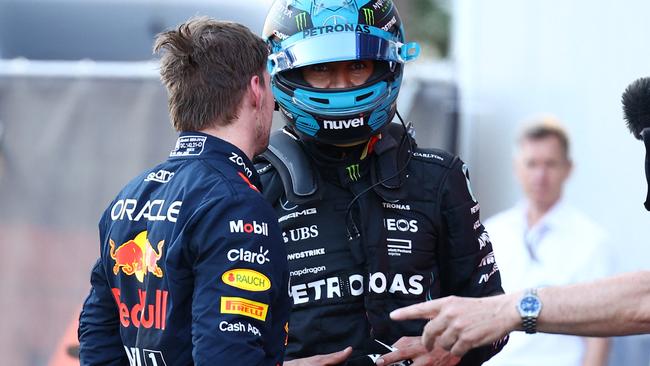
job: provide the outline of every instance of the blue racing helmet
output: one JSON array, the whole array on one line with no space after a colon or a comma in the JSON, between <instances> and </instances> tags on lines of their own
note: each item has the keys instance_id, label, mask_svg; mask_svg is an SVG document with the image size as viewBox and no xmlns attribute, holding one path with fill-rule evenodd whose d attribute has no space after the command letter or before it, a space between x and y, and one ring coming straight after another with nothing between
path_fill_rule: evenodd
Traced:
<instances>
[{"instance_id":1,"label":"blue racing helmet","mask_svg":"<svg viewBox=\"0 0 650 366\"><path fill-rule=\"evenodd\" d=\"M380 132L382 128L391 122L396 112L396 101L402 78L403 64L418 57L420 49L417 43L404 43L403 28L397 9L391 0L275 0L265 21L263 36L270 48L268 68L271 75L273 92L288 125L303 138L310 138L326 144L345 144L363 141ZM312 87L303 80L298 68L321 63L351 60L371 60L375 62L375 72L363 85L348 88L326 89Z\"/></svg>"}]
</instances>

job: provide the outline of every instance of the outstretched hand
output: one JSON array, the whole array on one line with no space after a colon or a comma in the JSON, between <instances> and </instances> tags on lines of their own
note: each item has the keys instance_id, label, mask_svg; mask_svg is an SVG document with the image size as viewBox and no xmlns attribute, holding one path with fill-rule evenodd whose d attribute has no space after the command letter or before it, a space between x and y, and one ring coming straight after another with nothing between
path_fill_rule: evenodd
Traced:
<instances>
[{"instance_id":1,"label":"outstretched hand","mask_svg":"<svg viewBox=\"0 0 650 366\"><path fill-rule=\"evenodd\" d=\"M390 317L395 320L430 319L423 330L422 343L427 350L432 351L436 346L448 351L454 355L460 357L470 350L479 346L486 345L501 339L510 332L516 329L520 319L515 306L515 298L511 294L480 298L467 298L451 296L405 307L391 312Z\"/></svg>"}]
</instances>

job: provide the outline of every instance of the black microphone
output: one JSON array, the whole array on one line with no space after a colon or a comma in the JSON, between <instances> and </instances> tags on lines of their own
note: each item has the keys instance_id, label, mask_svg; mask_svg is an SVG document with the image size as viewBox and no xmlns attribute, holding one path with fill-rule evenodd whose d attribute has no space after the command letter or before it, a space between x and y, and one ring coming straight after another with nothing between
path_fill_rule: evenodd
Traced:
<instances>
[{"instance_id":1,"label":"black microphone","mask_svg":"<svg viewBox=\"0 0 650 366\"><path fill-rule=\"evenodd\" d=\"M622 96L622 100L624 117L627 122L627 126L636 139L642 139L642 131L646 128L650 128L650 76L644 78L640 78L631 83L625 90Z\"/></svg>"},{"instance_id":2,"label":"black microphone","mask_svg":"<svg viewBox=\"0 0 650 366\"><path fill-rule=\"evenodd\" d=\"M650 211L650 77L646 77L635 80L627 87L622 96L622 100L624 117L627 122L627 126L636 139L643 139L646 150L645 165L646 178L648 185L648 189L646 199L644 203L646 210Z\"/></svg>"}]
</instances>

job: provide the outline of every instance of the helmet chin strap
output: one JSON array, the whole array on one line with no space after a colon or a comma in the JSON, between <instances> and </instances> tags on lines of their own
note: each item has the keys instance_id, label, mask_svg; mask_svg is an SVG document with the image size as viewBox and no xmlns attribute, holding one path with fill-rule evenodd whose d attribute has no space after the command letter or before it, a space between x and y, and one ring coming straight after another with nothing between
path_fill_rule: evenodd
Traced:
<instances>
[{"instance_id":1,"label":"helmet chin strap","mask_svg":"<svg viewBox=\"0 0 650 366\"><path fill-rule=\"evenodd\" d=\"M643 129L641 133L645 146L646 150L645 165L645 172L648 188L646 197L646 201L644 203L646 210L650 211L650 127L648 127Z\"/></svg>"}]
</instances>

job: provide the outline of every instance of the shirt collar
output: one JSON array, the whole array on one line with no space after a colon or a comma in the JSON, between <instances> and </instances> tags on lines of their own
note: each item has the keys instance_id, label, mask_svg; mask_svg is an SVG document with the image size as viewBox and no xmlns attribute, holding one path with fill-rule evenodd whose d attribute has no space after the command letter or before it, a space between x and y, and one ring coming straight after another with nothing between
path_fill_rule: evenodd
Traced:
<instances>
[{"instance_id":1,"label":"shirt collar","mask_svg":"<svg viewBox=\"0 0 650 366\"><path fill-rule=\"evenodd\" d=\"M546 231L562 224L563 219L564 207L567 205L561 197L544 215L534 226L528 229L528 225L527 212L529 204L526 200L520 201L517 205L517 209L519 210L521 219L522 226L525 232L540 231Z\"/></svg>"},{"instance_id":2,"label":"shirt collar","mask_svg":"<svg viewBox=\"0 0 650 366\"><path fill-rule=\"evenodd\" d=\"M227 141L211 135L199 132L192 131L180 133L174 148L169 155L169 159L200 159L226 161L232 166L247 183L251 183L257 187L261 188L260 179L253 164L243 151L236 146Z\"/></svg>"}]
</instances>

